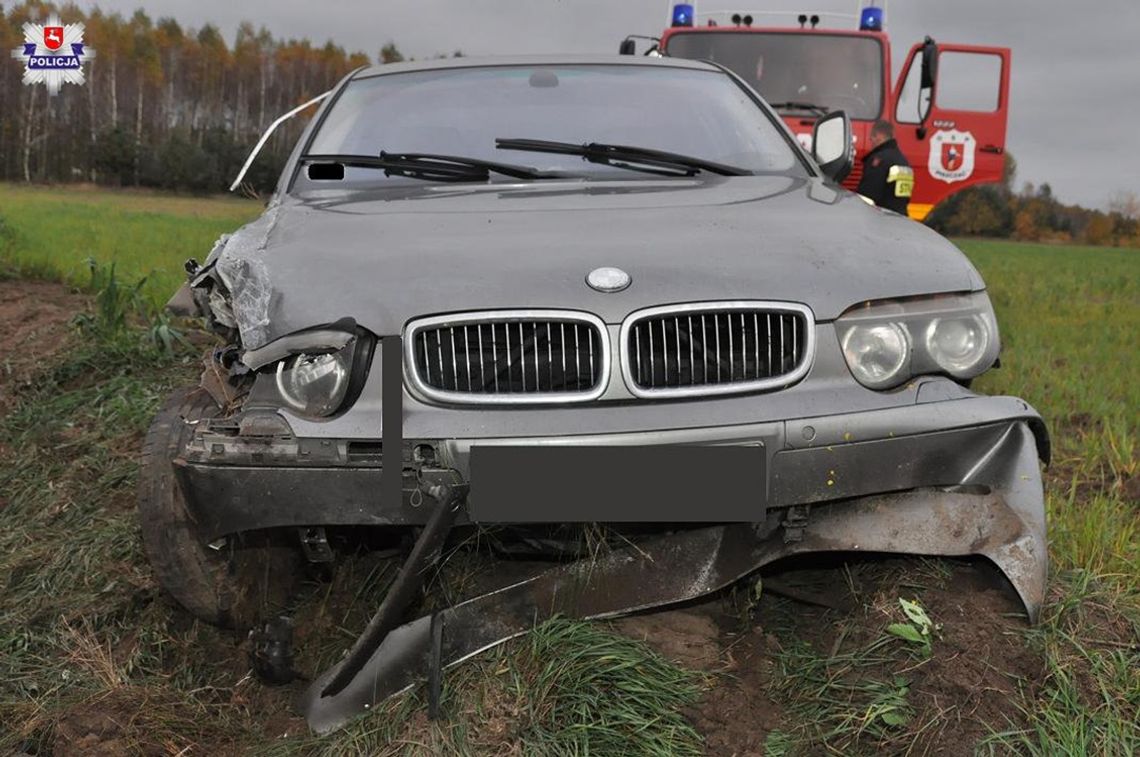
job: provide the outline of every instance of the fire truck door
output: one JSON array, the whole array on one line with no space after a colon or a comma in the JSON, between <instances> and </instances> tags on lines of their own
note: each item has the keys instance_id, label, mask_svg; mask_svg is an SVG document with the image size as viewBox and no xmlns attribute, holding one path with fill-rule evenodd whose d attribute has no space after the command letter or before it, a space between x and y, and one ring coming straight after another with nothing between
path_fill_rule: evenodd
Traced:
<instances>
[{"instance_id":1,"label":"fire truck door","mask_svg":"<svg viewBox=\"0 0 1140 757\"><path fill-rule=\"evenodd\" d=\"M1007 123L1010 64L1010 49L939 43L928 39L911 49L896 86L894 119L898 144L915 170L916 183L910 206L910 216L921 219L943 198L970 185L1000 181L1002 177ZM929 57L934 65L925 63Z\"/></svg>"}]
</instances>

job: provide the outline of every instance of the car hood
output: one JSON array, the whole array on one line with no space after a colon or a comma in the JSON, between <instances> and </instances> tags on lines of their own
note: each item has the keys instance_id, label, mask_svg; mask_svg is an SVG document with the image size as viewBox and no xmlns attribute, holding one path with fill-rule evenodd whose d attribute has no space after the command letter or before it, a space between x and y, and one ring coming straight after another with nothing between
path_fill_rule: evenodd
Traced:
<instances>
[{"instance_id":1,"label":"car hood","mask_svg":"<svg viewBox=\"0 0 1140 757\"><path fill-rule=\"evenodd\" d=\"M407 321L420 316L458 311L515 308L565 308L591 312L615 324L634 310L655 305L708 300L760 299L799 302L811 307L817 320L831 320L859 301L982 288L979 274L951 243L918 223L868 206L861 198L816 180L773 176L617 181L564 181L480 186L435 184L371 191L323 190L277 202L259 219L220 244L212 256L233 294L233 305L247 350L295 331L350 318L379 335L399 333ZM619 293L599 293L586 286L587 273L601 266L619 267L632 276L632 285Z\"/></svg>"}]
</instances>

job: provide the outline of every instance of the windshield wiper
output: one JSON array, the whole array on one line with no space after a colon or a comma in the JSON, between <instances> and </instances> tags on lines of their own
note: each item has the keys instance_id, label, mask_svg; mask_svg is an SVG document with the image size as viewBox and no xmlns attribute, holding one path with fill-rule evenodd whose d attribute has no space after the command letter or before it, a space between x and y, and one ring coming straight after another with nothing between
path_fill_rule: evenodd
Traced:
<instances>
[{"instance_id":1,"label":"windshield wiper","mask_svg":"<svg viewBox=\"0 0 1140 757\"><path fill-rule=\"evenodd\" d=\"M810 111L822 116L830 112L829 108L819 105L805 102L789 101L790 102L770 103L771 108L779 110L786 109L805 110Z\"/></svg>"},{"instance_id":2,"label":"windshield wiper","mask_svg":"<svg viewBox=\"0 0 1140 757\"><path fill-rule=\"evenodd\" d=\"M388 176L397 176L444 182L476 182L489 180L491 172L519 179L531 180L562 178L565 174L540 171L531 167L500 163L465 157L435 154L415 153L389 153L381 151L379 156L338 154L307 154L301 159L310 163L334 163L349 167L383 169Z\"/></svg>"},{"instance_id":3,"label":"windshield wiper","mask_svg":"<svg viewBox=\"0 0 1140 757\"><path fill-rule=\"evenodd\" d=\"M589 162L668 176L691 176L701 171L727 176L751 175L748 170L676 153L631 146L596 143L579 144L564 142L529 139L501 139L496 139L497 149L563 154L580 156Z\"/></svg>"}]
</instances>

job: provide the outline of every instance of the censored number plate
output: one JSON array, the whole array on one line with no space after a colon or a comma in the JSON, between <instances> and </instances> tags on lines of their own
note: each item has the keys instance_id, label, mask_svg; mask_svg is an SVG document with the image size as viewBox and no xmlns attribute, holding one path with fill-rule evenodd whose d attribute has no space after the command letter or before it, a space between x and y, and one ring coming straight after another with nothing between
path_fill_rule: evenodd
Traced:
<instances>
[{"instance_id":1,"label":"censored number plate","mask_svg":"<svg viewBox=\"0 0 1140 757\"><path fill-rule=\"evenodd\" d=\"M474 522L548 523L553 522L758 522L764 520L766 484L764 447L760 445L529 446L487 446L472 446L469 515Z\"/></svg>"}]
</instances>

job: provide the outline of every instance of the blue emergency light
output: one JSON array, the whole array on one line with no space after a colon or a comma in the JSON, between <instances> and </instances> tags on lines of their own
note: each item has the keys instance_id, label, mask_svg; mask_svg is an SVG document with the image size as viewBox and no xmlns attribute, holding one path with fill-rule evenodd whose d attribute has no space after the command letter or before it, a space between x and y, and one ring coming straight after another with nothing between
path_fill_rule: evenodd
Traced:
<instances>
[{"instance_id":1,"label":"blue emergency light","mask_svg":"<svg viewBox=\"0 0 1140 757\"><path fill-rule=\"evenodd\" d=\"M678 4L673 6L672 23L672 27L692 27L694 24L694 4Z\"/></svg>"},{"instance_id":2,"label":"blue emergency light","mask_svg":"<svg viewBox=\"0 0 1140 757\"><path fill-rule=\"evenodd\" d=\"M883 20L884 12L883 8L875 7L867 7L862 10L860 20L860 31L873 31L878 32L883 30Z\"/></svg>"}]
</instances>

